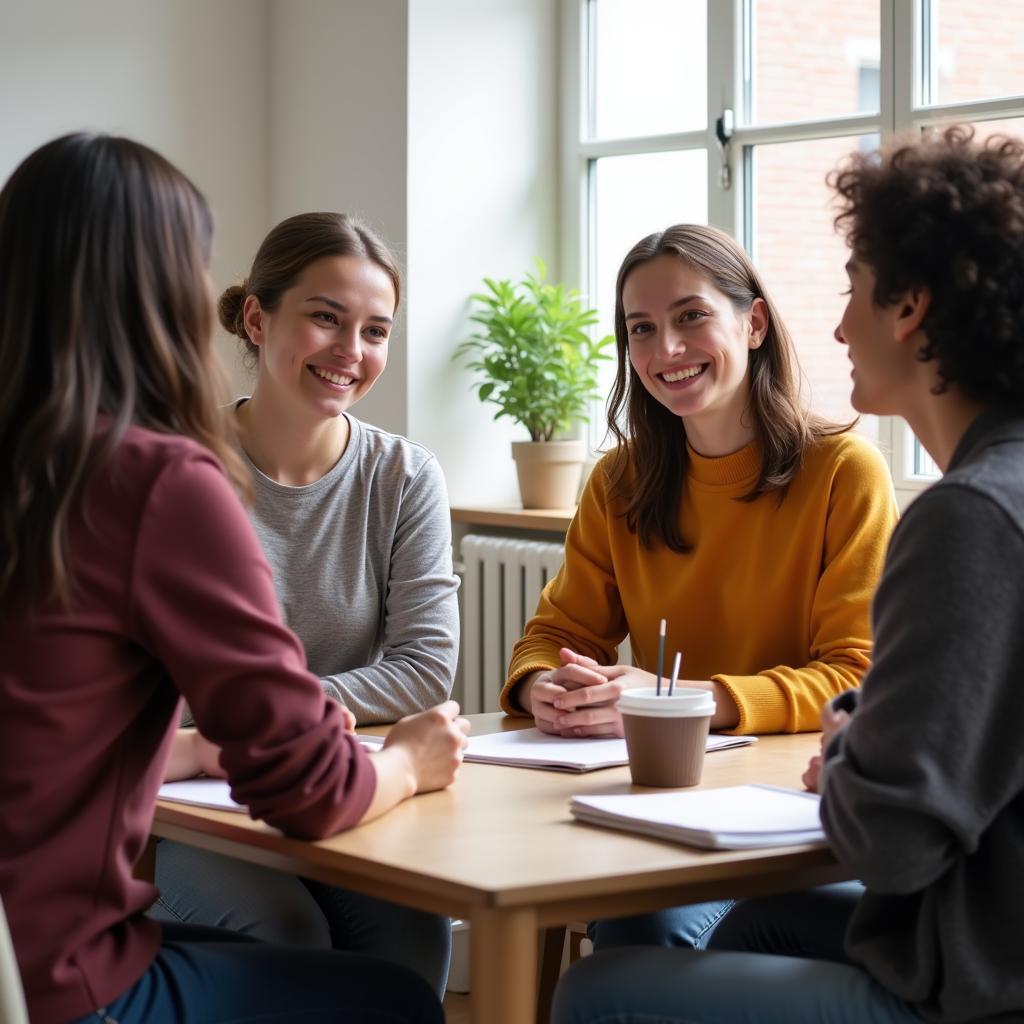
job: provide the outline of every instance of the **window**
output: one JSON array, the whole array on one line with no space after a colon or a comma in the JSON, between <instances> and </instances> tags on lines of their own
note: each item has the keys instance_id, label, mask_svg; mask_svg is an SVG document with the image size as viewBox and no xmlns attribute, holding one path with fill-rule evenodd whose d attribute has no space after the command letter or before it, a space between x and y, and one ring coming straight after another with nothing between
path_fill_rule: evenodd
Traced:
<instances>
[{"instance_id":1,"label":"window","mask_svg":"<svg viewBox=\"0 0 1024 1024\"><path fill-rule=\"evenodd\" d=\"M972 121L981 136L997 131L1024 133L1024 0L850 0L824 8L798 0L562 0L566 64L563 71L563 275L581 286L601 314L600 332L611 332L615 272L628 247L648 233L682 220L715 224L733 233L752 254L793 334L801 360L810 405L834 420L850 420L848 368L831 335L842 308L844 242L833 232L831 199L824 177L851 149L870 149L894 132L926 131L953 121ZM900 499L907 502L937 470L901 421L863 417L857 429L878 442L888 458ZM716 138L716 120L729 110L735 130L725 147ZM603 435L603 418L595 414L590 438L595 446Z\"/></svg>"}]
</instances>

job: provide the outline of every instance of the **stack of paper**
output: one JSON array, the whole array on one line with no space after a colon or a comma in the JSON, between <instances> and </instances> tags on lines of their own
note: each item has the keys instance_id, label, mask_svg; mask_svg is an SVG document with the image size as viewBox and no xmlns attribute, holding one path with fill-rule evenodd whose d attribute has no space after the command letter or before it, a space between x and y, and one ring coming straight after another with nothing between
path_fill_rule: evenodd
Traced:
<instances>
[{"instance_id":1,"label":"stack of paper","mask_svg":"<svg viewBox=\"0 0 1024 1024\"><path fill-rule=\"evenodd\" d=\"M174 782L164 783L158 791L158 799L189 804L221 810L246 811L246 807L238 803L231 797L229 784L225 779L203 777Z\"/></svg>"},{"instance_id":2,"label":"stack of paper","mask_svg":"<svg viewBox=\"0 0 1024 1024\"><path fill-rule=\"evenodd\" d=\"M248 808L238 803L231 797L229 783L224 779L208 777L198 777L164 784L158 790L158 799L174 802L180 802L213 809L245 812ZM368 749L378 749L385 738L381 736L361 736L360 739Z\"/></svg>"},{"instance_id":3,"label":"stack of paper","mask_svg":"<svg viewBox=\"0 0 1024 1024\"><path fill-rule=\"evenodd\" d=\"M530 728L470 737L464 756L466 761L574 772L585 772L598 769L626 765L628 761L625 740L620 738L585 738L565 739ZM756 742L756 737L712 735L707 740L707 751L747 745ZM366 746L382 743L384 738L375 736L360 736Z\"/></svg>"},{"instance_id":4,"label":"stack of paper","mask_svg":"<svg viewBox=\"0 0 1024 1024\"><path fill-rule=\"evenodd\" d=\"M582 821L713 849L742 849L824 842L819 815L819 797L815 794L763 785L745 785L725 788L655 793L573 797L570 806L572 816Z\"/></svg>"}]
</instances>

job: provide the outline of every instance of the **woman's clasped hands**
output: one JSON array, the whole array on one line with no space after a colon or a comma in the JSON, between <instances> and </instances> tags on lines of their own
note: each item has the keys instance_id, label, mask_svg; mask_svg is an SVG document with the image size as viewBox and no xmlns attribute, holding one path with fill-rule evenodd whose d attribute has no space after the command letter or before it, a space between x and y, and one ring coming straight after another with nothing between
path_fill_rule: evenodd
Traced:
<instances>
[{"instance_id":1,"label":"woman's clasped hands","mask_svg":"<svg viewBox=\"0 0 1024 1024\"><path fill-rule=\"evenodd\" d=\"M563 647L559 652L561 667L537 672L528 683L528 694L522 705L534 716L537 728L546 733L567 737L624 736L622 718L617 706L619 695L627 689L655 687L657 681L654 674L629 665L600 665L595 660ZM679 681L676 685L714 690L714 685L709 681Z\"/></svg>"}]
</instances>

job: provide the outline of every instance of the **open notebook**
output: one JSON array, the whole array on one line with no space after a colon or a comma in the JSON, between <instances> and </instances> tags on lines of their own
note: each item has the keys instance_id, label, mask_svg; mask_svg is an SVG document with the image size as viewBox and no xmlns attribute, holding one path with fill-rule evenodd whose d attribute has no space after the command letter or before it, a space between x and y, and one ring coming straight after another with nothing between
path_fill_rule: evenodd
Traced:
<instances>
[{"instance_id":1,"label":"open notebook","mask_svg":"<svg viewBox=\"0 0 1024 1024\"><path fill-rule=\"evenodd\" d=\"M626 765L628 761L625 740L620 738L589 738L567 739L543 733L534 728L471 736L463 760L468 761L572 772L585 772L598 769ZM711 735L707 739L707 751L747 745L756 742L756 737ZM383 737L361 737L366 744L372 741L383 742Z\"/></svg>"},{"instance_id":2,"label":"open notebook","mask_svg":"<svg viewBox=\"0 0 1024 1024\"><path fill-rule=\"evenodd\" d=\"M820 824L818 794L763 785L743 785L723 788L652 793L573 797L570 803L571 814L580 821L630 831L700 847L716 849L741 849L823 842L825 837Z\"/></svg>"}]
</instances>

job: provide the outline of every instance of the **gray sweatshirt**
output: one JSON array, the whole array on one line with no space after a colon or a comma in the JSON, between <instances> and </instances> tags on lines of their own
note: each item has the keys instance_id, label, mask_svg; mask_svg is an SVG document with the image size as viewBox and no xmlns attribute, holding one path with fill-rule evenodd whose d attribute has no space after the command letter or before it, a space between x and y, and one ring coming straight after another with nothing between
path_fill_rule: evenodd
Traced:
<instances>
[{"instance_id":1,"label":"gray sweatshirt","mask_svg":"<svg viewBox=\"0 0 1024 1024\"><path fill-rule=\"evenodd\" d=\"M246 458L255 486L249 514L269 562L285 620L304 643L310 669L320 676L325 693L351 710L360 724L387 722L446 700L452 688L459 647L458 580L453 574L449 507L443 474L434 456L422 446L349 417L351 440L340 460L324 477L305 487L283 486L264 475Z\"/></svg>"},{"instance_id":2,"label":"gray sweatshirt","mask_svg":"<svg viewBox=\"0 0 1024 1024\"><path fill-rule=\"evenodd\" d=\"M836 854L867 886L846 934L847 952L893 993L918 1007L927 1019L941 1022L1024 1020L1024 534L1024 416L994 411L979 416L961 440L944 478L915 500L895 531L875 601L873 665L864 680L856 714L830 745L823 777L822 821Z\"/></svg>"}]
</instances>

